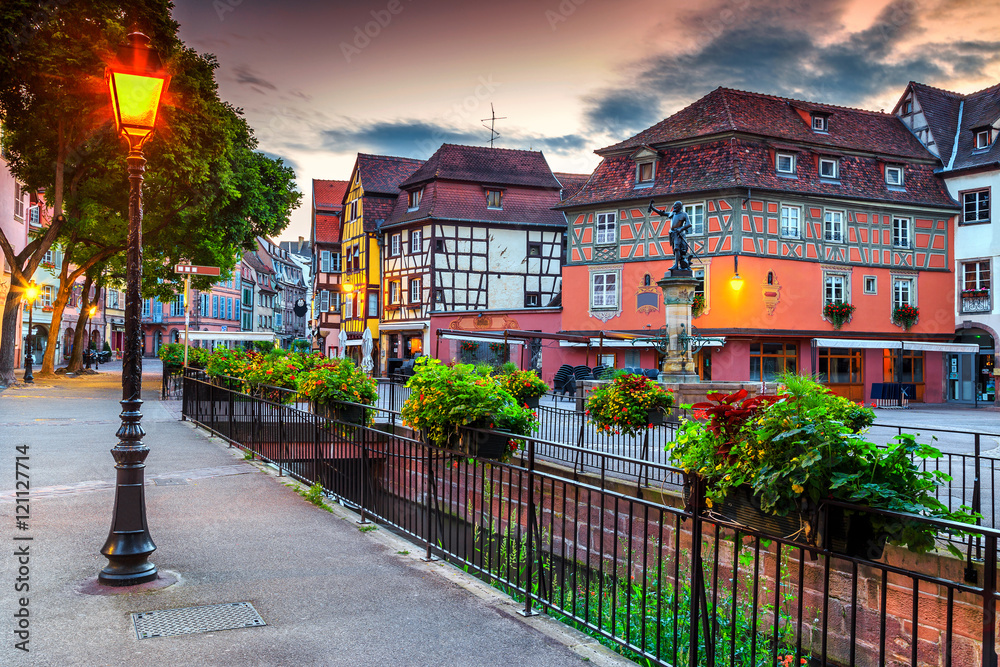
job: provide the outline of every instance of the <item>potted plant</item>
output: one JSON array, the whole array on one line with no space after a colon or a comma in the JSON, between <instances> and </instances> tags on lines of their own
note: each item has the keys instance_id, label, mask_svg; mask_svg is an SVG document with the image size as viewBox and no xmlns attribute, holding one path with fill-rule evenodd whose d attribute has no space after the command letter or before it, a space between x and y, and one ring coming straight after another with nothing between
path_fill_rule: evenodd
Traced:
<instances>
[{"instance_id":1,"label":"potted plant","mask_svg":"<svg viewBox=\"0 0 1000 667\"><path fill-rule=\"evenodd\" d=\"M498 376L501 386L513 396L524 407L535 409L539 407L539 398L549 391L548 385L532 370L522 371L515 368Z\"/></svg>"},{"instance_id":2,"label":"potted plant","mask_svg":"<svg viewBox=\"0 0 1000 667\"><path fill-rule=\"evenodd\" d=\"M919 309L908 304L904 304L895 308L892 314L892 319L893 323L903 327L904 330L909 330L916 322L919 316Z\"/></svg>"},{"instance_id":3,"label":"potted plant","mask_svg":"<svg viewBox=\"0 0 1000 667\"><path fill-rule=\"evenodd\" d=\"M184 345L180 343L167 343L160 346L158 354L164 365L165 369L168 373L173 372L183 366L184 360Z\"/></svg>"},{"instance_id":4,"label":"potted plant","mask_svg":"<svg viewBox=\"0 0 1000 667\"><path fill-rule=\"evenodd\" d=\"M287 354L279 350L275 350L265 355L251 353L246 355L247 362L241 375L248 393L256 393L267 400L279 403L291 403L298 391L298 376L303 370L305 365L300 354Z\"/></svg>"},{"instance_id":5,"label":"potted plant","mask_svg":"<svg viewBox=\"0 0 1000 667\"><path fill-rule=\"evenodd\" d=\"M320 361L301 374L298 379L298 391L312 401L318 414L344 422L365 425L370 425L374 419L374 411L365 409L358 405L344 405L344 403L374 405L378 398L376 381L361 370L348 358Z\"/></svg>"},{"instance_id":6,"label":"potted plant","mask_svg":"<svg viewBox=\"0 0 1000 667\"><path fill-rule=\"evenodd\" d=\"M839 330L843 325L849 321L857 307L851 304L839 301L835 301L825 304L823 311L823 316L832 323L835 329Z\"/></svg>"},{"instance_id":7,"label":"potted plant","mask_svg":"<svg viewBox=\"0 0 1000 667\"><path fill-rule=\"evenodd\" d=\"M706 300L704 294L696 293L691 304L692 317L696 318L705 312L706 304Z\"/></svg>"},{"instance_id":8,"label":"potted plant","mask_svg":"<svg viewBox=\"0 0 1000 667\"><path fill-rule=\"evenodd\" d=\"M238 390L242 389L242 382L248 364L252 362L251 356L239 349L233 350L223 347L219 347L209 353L205 365L205 372L217 383ZM233 379L241 382L234 382Z\"/></svg>"},{"instance_id":9,"label":"potted plant","mask_svg":"<svg viewBox=\"0 0 1000 667\"><path fill-rule=\"evenodd\" d=\"M712 394L709 402L691 406L709 419L704 422L686 421L679 430L676 440L667 447L671 457L688 475L696 476L705 494L698 504L750 529L871 559L879 558L886 540L921 553L935 547L936 530L928 524L824 506L823 500L832 500L886 510L970 523L976 518L965 508L952 512L935 497L937 486L948 478L943 472L922 470L918 459L939 457L940 453L931 446L918 444L912 435L901 435L883 449L861 437L874 418L874 412L834 394L808 376L783 375L780 379L783 386L778 395L749 398L744 390L727 396Z\"/></svg>"},{"instance_id":10,"label":"potted plant","mask_svg":"<svg viewBox=\"0 0 1000 667\"><path fill-rule=\"evenodd\" d=\"M522 407L501 385L497 379L488 373L489 367L477 367L467 364L444 365L440 360L421 356L415 363L415 375L406 383L411 392L402 409L404 424L422 433L429 444L445 449L504 460L513 452L510 443L520 444L515 436L529 436L537 426L537 419L533 411ZM508 445L488 455L478 440L485 440L473 433L463 440L460 436L461 426L507 431L498 439Z\"/></svg>"},{"instance_id":11,"label":"potted plant","mask_svg":"<svg viewBox=\"0 0 1000 667\"><path fill-rule=\"evenodd\" d=\"M663 423L664 411L673 404L672 390L666 390L648 377L618 371L609 382L605 383L593 390L588 399L586 413L590 419L601 431L634 436L646 429Z\"/></svg>"}]
</instances>

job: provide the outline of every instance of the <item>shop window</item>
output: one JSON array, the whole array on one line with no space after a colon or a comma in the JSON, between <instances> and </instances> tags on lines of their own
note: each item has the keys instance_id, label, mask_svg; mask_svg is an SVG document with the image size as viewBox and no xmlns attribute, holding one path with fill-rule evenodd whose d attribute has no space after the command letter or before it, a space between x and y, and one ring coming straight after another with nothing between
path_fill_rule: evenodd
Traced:
<instances>
[{"instance_id":1,"label":"shop window","mask_svg":"<svg viewBox=\"0 0 1000 667\"><path fill-rule=\"evenodd\" d=\"M820 380L828 384L860 384L862 380L862 353L861 349L841 348L819 348L818 356Z\"/></svg>"},{"instance_id":2,"label":"shop window","mask_svg":"<svg viewBox=\"0 0 1000 667\"><path fill-rule=\"evenodd\" d=\"M795 373L797 369L797 346L793 343L750 343L750 381L774 381L778 375L786 372Z\"/></svg>"}]
</instances>

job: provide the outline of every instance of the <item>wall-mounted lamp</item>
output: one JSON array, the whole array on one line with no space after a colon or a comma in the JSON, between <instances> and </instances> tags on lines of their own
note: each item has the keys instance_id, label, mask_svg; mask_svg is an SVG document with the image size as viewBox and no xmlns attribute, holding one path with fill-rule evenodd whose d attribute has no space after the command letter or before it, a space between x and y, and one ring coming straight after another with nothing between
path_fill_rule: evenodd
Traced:
<instances>
[{"instance_id":1,"label":"wall-mounted lamp","mask_svg":"<svg viewBox=\"0 0 1000 667\"><path fill-rule=\"evenodd\" d=\"M731 288L735 291L739 291L743 286L744 281L742 277L740 277L738 270L738 253L734 257L734 274L730 280Z\"/></svg>"}]
</instances>

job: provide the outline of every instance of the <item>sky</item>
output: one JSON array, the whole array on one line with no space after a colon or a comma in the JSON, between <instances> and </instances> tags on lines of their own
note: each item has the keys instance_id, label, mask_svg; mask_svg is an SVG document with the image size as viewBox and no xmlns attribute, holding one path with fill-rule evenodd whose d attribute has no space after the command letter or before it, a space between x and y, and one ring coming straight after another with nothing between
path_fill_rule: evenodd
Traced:
<instances>
[{"instance_id":1,"label":"sky","mask_svg":"<svg viewBox=\"0 0 1000 667\"><path fill-rule=\"evenodd\" d=\"M542 150L554 171L590 173L601 159L592 151L628 138L721 86L819 102L890 112L910 79L966 94L1000 82L1000 0L710 0L702 2L647 0L245 0L173 0L181 38L189 46L218 58L217 78L222 98L242 109L254 129L262 151L293 166L304 198L280 239L308 238L312 179L348 180L358 151L427 159L443 142L487 146L491 134L481 121L496 113L497 147Z\"/></svg>"}]
</instances>

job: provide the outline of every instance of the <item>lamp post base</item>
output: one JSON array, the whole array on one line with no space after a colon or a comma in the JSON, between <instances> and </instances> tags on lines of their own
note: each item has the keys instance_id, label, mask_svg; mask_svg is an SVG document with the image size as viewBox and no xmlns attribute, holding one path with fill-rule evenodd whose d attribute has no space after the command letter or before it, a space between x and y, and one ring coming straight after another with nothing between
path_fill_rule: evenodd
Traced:
<instances>
[{"instance_id":1,"label":"lamp post base","mask_svg":"<svg viewBox=\"0 0 1000 667\"><path fill-rule=\"evenodd\" d=\"M108 586L121 587L143 584L158 578L158 571L155 565L147 561L143 562L139 561L134 571L122 564L118 567L108 566L99 572L98 579L100 583Z\"/></svg>"}]
</instances>

